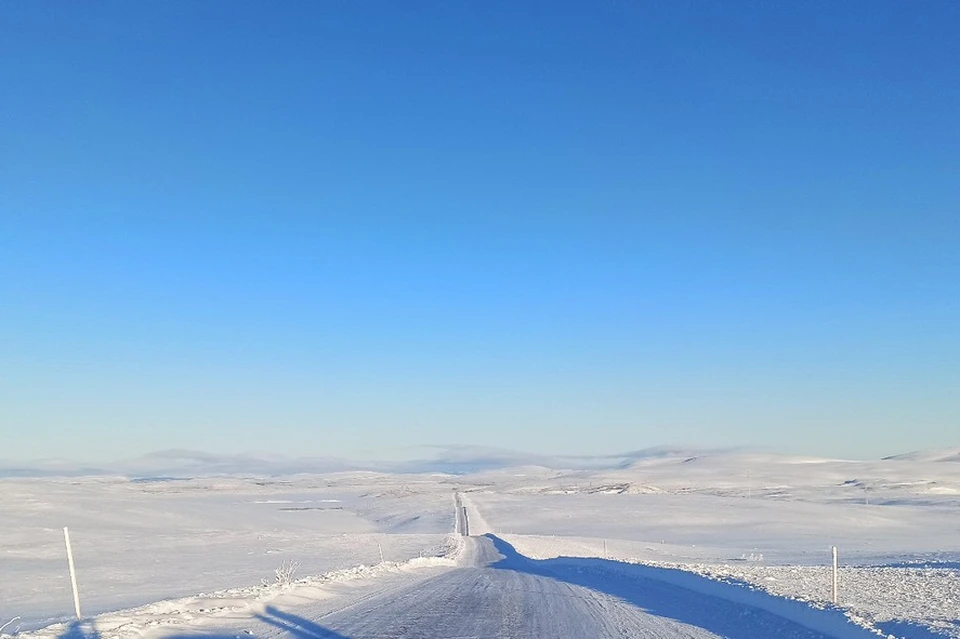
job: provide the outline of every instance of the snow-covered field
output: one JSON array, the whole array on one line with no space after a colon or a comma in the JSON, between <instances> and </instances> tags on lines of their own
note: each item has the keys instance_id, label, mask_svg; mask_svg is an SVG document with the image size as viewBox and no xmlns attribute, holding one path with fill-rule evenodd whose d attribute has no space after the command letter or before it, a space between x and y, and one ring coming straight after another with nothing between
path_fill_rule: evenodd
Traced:
<instances>
[{"instance_id":1,"label":"snow-covered field","mask_svg":"<svg viewBox=\"0 0 960 639\"><path fill-rule=\"evenodd\" d=\"M903 625L917 623L952 637L960 637L960 463L908 457L869 463L731 454L653 459L627 469L602 473L561 473L532 469L487 475L488 486L467 494L483 529L501 535L521 553L534 558L596 557L657 566L677 567L715 578L748 583L777 595L798 598L821 606L829 604L832 589L831 546L837 545L841 551L840 604L884 631L911 637L927 637L922 629Z\"/></svg>"},{"instance_id":2,"label":"snow-covered field","mask_svg":"<svg viewBox=\"0 0 960 639\"><path fill-rule=\"evenodd\" d=\"M218 590L275 581L275 570L284 562L300 562L298 575L312 575L380 562L380 550L387 562L443 554L453 520L451 488L428 476L386 476L370 473L345 473L318 477L246 478L134 481L121 478L0 479L0 624L16 615L22 617L22 627L30 628L71 617L73 605L66 565L62 526L70 526L85 613L92 614Z\"/></svg>"},{"instance_id":3,"label":"snow-covered field","mask_svg":"<svg viewBox=\"0 0 960 639\"><path fill-rule=\"evenodd\" d=\"M853 462L738 453L653 455L621 468L566 471L536 466L514 467L464 475L345 472L320 475L133 480L116 476L0 480L0 624L19 616L4 632L27 631L71 618L72 606L61 527L71 526L85 615L135 608L99 618L97 633L105 636L143 636L149 618L158 629L201 623L201 619L242 617L268 602L330 601L361 586L381 591L391 583L406 583L412 574L447 569L455 563L453 491L461 491L472 535L494 533L526 557L550 561L558 557L580 557L576 570L631 570L630 566L672 568L826 608L830 597L830 546L839 546L842 561L840 606L866 625L898 638L960 637L960 464L948 454L911 456L874 462ZM274 569L287 560L300 562L298 584L275 586ZM65 635L55 627L40 636Z\"/></svg>"}]
</instances>

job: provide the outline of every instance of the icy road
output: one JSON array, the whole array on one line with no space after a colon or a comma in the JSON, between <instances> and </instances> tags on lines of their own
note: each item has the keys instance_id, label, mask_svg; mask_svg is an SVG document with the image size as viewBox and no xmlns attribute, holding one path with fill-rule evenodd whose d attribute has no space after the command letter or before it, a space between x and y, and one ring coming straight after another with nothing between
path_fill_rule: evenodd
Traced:
<instances>
[{"instance_id":1,"label":"icy road","mask_svg":"<svg viewBox=\"0 0 960 639\"><path fill-rule=\"evenodd\" d=\"M270 608L260 618L271 630L256 635L302 639L454 639L459 638L576 639L642 637L646 638L813 639L826 639L822 635L765 612L706 596L660 582L621 578L612 574L573 569L548 570L515 552L509 544L492 535L466 538L467 566L370 596L343 609L311 619L310 612L300 609L296 615Z\"/></svg>"}]
</instances>

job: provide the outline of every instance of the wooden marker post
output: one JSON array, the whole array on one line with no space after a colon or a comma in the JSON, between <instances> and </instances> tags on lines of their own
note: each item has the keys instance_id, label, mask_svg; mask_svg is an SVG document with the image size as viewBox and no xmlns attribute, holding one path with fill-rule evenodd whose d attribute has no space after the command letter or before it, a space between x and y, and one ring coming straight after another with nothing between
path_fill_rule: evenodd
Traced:
<instances>
[{"instance_id":1,"label":"wooden marker post","mask_svg":"<svg viewBox=\"0 0 960 639\"><path fill-rule=\"evenodd\" d=\"M835 605L838 603L838 550L836 546L832 546L832 572L833 576L832 595L832 600Z\"/></svg>"},{"instance_id":2,"label":"wooden marker post","mask_svg":"<svg viewBox=\"0 0 960 639\"><path fill-rule=\"evenodd\" d=\"M68 528L63 528L64 535L71 581L76 615L78 619L82 619L76 574L74 561Z\"/></svg>"}]
</instances>

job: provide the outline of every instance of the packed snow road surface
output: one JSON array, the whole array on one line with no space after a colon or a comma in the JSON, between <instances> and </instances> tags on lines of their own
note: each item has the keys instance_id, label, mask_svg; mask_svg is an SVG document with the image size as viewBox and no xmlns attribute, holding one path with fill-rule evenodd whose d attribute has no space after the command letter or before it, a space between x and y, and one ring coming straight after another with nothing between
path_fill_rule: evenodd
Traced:
<instances>
[{"instance_id":1,"label":"packed snow road surface","mask_svg":"<svg viewBox=\"0 0 960 639\"><path fill-rule=\"evenodd\" d=\"M259 619L272 627L266 636L320 639L444 639L467 638L556 639L647 638L822 639L827 637L767 613L650 580L650 583L631 580L628 597L624 597L613 575L588 574L583 571L545 571L534 562L516 553L509 544L493 536L467 538L465 552L470 565L367 598L338 611L312 619L307 610L297 610L297 615L271 608Z\"/></svg>"}]
</instances>

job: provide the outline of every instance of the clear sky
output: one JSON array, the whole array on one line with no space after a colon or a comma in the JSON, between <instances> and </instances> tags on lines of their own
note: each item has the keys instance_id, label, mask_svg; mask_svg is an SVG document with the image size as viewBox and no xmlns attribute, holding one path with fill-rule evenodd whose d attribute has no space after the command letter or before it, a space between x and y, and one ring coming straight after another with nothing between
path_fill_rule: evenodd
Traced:
<instances>
[{"instance_id":1,"label":"clear sky","mask_svg":"<svg viewBox=\"0 0 960 639\"><path fill-rule=\"evenodd\" d=\"M35 2L0 2L0 457L105 460L170 448L387 458L411 456L421 444L481 444L548 453L604 453L662 444L749 445L786 452L865 457L960 443L960 2L926 2L495 2Z\"/></svg>"}]
</instances>

